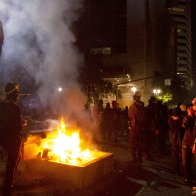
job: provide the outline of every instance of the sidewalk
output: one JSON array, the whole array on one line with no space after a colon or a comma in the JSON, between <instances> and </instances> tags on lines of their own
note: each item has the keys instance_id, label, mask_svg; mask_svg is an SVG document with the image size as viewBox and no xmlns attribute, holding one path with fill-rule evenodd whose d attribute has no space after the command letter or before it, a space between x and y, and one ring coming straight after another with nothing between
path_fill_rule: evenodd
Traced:
<instances>
[{"instance_id":1,"label":"sidewalk","mask_svg":"<svg viewBox=\"0 0 196 196\"><path fill-rule=\"evenodd\" d=\"M172 160L171 156L161 156L157 153L153 153L153 161L145 161L144 159L138 173L138 171L134 173L134 167L135 166L131 165L129 153L129 149L127 145L123 145L123 147L107 146L106 149L113 152L116 160L120 161L122 165L122 163L128 163L130 166L121 166L122 170L125 169L126 173L126 179L134 183L141 185L140 190L134 195L137 196L188 196L192 195L192 187L193 186L196 185L196 181L193 181L193 185L191 186L188 186L183 183L184 177L175 175L172 166Z\"/></svg>"}]
</instances>

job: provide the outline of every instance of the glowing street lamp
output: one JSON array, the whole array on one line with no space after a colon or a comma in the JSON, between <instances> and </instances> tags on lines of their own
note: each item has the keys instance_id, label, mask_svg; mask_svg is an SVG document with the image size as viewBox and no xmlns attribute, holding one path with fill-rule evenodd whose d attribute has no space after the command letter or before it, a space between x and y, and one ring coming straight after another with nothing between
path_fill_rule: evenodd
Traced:
<instances>
[{"instance_id":1,"label":"glowing street lamp","mask_svg":"<svg viewBox=\"0 0 196 196\"><path fill-rule=\"evenodd\" d=\"M161 90L159 89L153 89L153 93L157 96L161 93Z\"/></svg>"},{"instance_id":2,"label":"glowing street lamp","mask_svg":"<svg viewBox=\"0 0 196 196\"><path fill-rule=\"evenodd\" d=\"M131 89L133 93L134 95L137 90L137 88L136 87L132 87Z\"/></svg>"},{"instance_id":3,"label":"glowing street lamp","mask_svg":"<svg viewBox=\"0 0 196 196\"><path fill-rule=\"evenodd\" d=\"M58 92L62 92L63 88L62 90L62 87L58 87Z\"/></svg>"}]
</instances>

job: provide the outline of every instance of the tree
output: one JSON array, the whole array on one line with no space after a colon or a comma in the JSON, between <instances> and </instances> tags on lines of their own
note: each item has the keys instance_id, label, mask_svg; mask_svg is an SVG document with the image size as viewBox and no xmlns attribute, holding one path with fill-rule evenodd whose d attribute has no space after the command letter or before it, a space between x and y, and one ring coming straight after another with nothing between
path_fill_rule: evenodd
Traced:
<instances>
[{"instance_id":1,"label":"tree","mask_svg":"<svg viewBox=\"0 0 196 196\"><path fill-rule=\"evenodd\" d=\"M172 104L182 103L186 103L189 102L190 96L189 97L190 93L189 91L186 87L185 81L184 78L178 75L177 75L175 76L174 76L171 82L171 86L165 88L164 90L165 94L171 94L172 96L172 100L169 102Z\"/></svg>"}]
</instances>

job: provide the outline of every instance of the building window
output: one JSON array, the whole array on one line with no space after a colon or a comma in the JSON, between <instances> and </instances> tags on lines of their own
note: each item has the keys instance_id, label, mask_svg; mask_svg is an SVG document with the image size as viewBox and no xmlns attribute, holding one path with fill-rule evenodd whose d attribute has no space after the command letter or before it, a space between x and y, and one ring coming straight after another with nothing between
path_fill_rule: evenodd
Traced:
<instances>
[{"instance_id":1,"label":"building window","mask_svg":"<svg viewBox=\"0 0 196 196\"><path fill-rule=\"evenodd\" d=\"M92 48L91 50L91 54L96 55L110 55L111 53L111 48L109 47L104 47L102 48Z\"/></svg>"},{"instance_id":2,"label":"building window","mask_svg":"<svg viewBox=\"0 0 196 196\"><path fill-rule=\"evenodd\" d=\"M172 8L172 11L183 12L185 12L185 9L183 8L179 8L176 7Z\"/></svg>"}]
</instances>

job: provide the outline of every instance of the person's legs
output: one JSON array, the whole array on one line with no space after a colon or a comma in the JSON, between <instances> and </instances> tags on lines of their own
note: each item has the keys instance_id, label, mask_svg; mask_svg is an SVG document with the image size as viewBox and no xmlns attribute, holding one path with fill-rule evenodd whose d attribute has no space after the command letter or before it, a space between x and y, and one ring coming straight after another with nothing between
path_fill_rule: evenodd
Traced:
<instances>
[{"instance_id":1,"label":"person's legs","mask_svg":"<svg viewBox=\"0 0 196 196\"><path fill-rule=\"evenodd\" d=\"M136 143L137 140L136 129L132 128L130 131L129 135L130 149L132 161L135 161L133 162L137 161L136 149L137 141Z\"/></svg>"},{"instance_id":2,"label":"person's legs","mask_svg":"<svg viewBox=\"0 0 196 196\"><path fill-rule=\"evenodd\" d=\"M173 144L172 146L171 144L171 150L174 161L174 167L176 174L180 174L180 156L179 147L177 145Z\"/></svg>"},{"instance_id":3,"label":"person's legs","mask_svg":"<svg viewBox=\"0 0 196 196\"><path fill-rule=\"evenodd\" d=\"M161 154L166 155L167 154L166 150L165 139L165 133L164 132L165 130L161 128L158 136L158 143L159 149Z\"/></svg>"},{"instance_id":4,"label":"person's legs","mask_svg":"<svg viewBox=\"0 0 196 196\"><path fill-rule=\"evenodd\" d=\"M137 132L136 139L135 138L136 142L136 149L137 155L137 159L140 163L142 161L142 157L144 154L145 153L144 148L144 142L145 144L144 140L144 136L141 129L140 128Z\"/></svg>"},{"instance_id":5,"label":"person's legs","mask_svg":"<svg viewBox=\"0 0 196 196\"><path fill-rule=\"evenodd\" d=\"M11 188L13 184L13 179L19 163L21 155L21 144L20 142L19 146L11 148L9 147L7 150L7 159L6 170L4 179L3 190L3 196L9 196L11 193Z\"/></svg>"},{"instance_id":6,"label":"person's legs","mask_svg":"<svg viewBox=\"0 0 196 196\"><path fill-rule=\"evenodd\" d=\"M182 146L182 163L184 171L185 181L186 182L191 182L191 166L192 154L191 150L189 146Z\"/></svg>"},{"instance_id":7,"label":"person's legs","mask_svg":"<svg viewBox=\"0 0 196 196\"><path fill-rule=\"evenodd\" d=\"M6 168L5 176L4 180L3 191L3 196L10 195L12 183L13 183L13 178L16 164L18 159L17 156L12 153L8 152Z\"/></svg>"}]
</instances>

